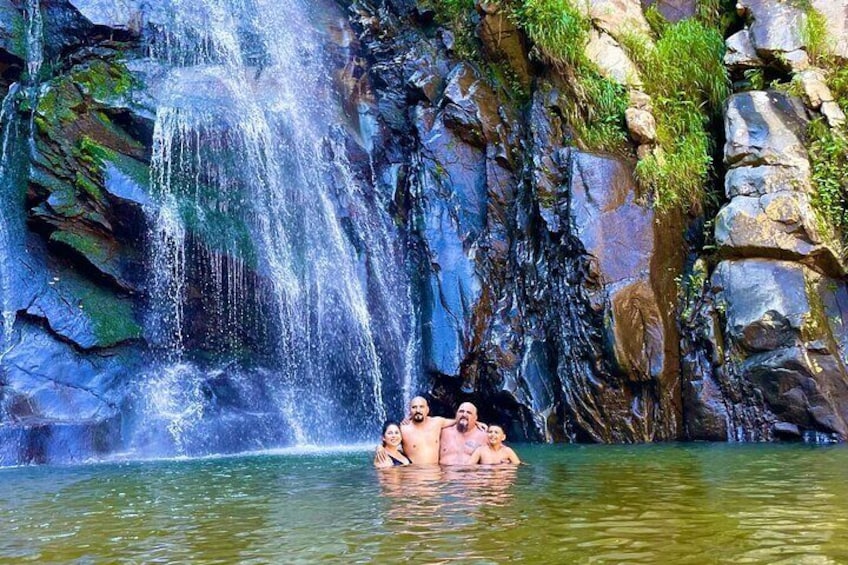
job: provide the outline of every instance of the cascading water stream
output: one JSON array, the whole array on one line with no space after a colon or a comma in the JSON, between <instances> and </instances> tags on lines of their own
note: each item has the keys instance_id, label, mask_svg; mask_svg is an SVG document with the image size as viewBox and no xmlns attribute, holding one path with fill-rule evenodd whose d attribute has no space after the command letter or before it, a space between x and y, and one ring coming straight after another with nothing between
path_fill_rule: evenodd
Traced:
<instances>
[{"instance_id":1,"label":"cascading water stream","mask_svg":"<svg viewBox=\"0 0 848 565\"><path fill-rule=\"evenodd\" d=\"M36 85L43 61L43 19L41 13L40 0L27 0L25 7L25 19L27 28L26 37L26 72L25 81L28 86Z\"/></svg>"},{"instance_id":2,"label":"cascading water stream","mask_svg":"<svg viewBox=\"0 0 848 565\"><path fill-rule=\"evenodd\" d=\"M151 166L151 186L158 205L151 211L154 272L150 329L163 351L165 364L149 382L148 417L167 418L177 451L193 425L205 419L204 394L198 394L197 381L207 378L188 362L188 342L195 343L191 297L198 272L206 272L205 300L236 326L259 318L273 338L267 340L262 382L288 431L281 436L299 444L362 440L374 435L389 406L398 411L401 395L409 396L412 324L402 246L393 221L372 188L354 174L337 125L342 121L321 55L323 39L316 31L310 10L321 9L311 2L291 2L283 7L271 1L207 0L192 2L172 0L150 41L151 57L172 68L157 110ZM263 282L250 286L245 273L254 268ZM216 352L224 364L230 352L223 348Z\"/></svg>"},{"instance_id":3,"label":"cascading water stream","mask_svg":"<svg viewBox=\"0 0 848 565\"><path fill-rule=\"evenodd\" d=\"M0 297L2 309L2 342L0 348L4 356L12 343L12 337L17 308L13 294L14 265L17 256L24 252L21 236L24 230L22 185L19 152L24 151L22 135L23 126L17 106L22 94L26 96L30 108L35 108L38 101L38 80L43 62L43 23L39 0L27 0L24 9L24 19L26 27L25 46L25 72L20 83L12 83L0 106L0 123L2 142L0 149L0 182L4 206L0 207ZM34 112L30 112L29 135L26 148L33 154L33 120Z\"/></svg>"},{"instance_id":4,"label":"cascading water stream","mask_svg":"<svg viewBox=\"0 0 848 565\"><path fill-rule=\"evenodd\" d=\"M12 274L10 270L12 253L12 210L3 205L0 209L0 292L2 292L2 315L3 321L2 346L4 352L11 341L16 312L11 298ZM12 140L15 136L14 131L17 125L15 102L19 92L19 87L16 82L10 88L2 103L0 110L0 127L2 127L2 153L0 153L0 180L3 192L3 202L14 202L7 191L14 190L15 184L11 170Z\"/></svg>"}]
</instances>

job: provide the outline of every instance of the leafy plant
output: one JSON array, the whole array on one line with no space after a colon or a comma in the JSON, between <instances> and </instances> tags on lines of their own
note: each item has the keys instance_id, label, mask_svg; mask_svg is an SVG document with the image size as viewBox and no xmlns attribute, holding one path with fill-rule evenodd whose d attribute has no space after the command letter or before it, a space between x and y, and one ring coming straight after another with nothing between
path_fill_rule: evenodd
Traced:
<instances>
[{"instance_id":1,"label":"leafy plant","mask_svg":"<svg viewBox=\"0 0 848 565\"><path fill-rule=\"evenodd\" d=\"M425 0L421 3L430 7L435 11L437 21L441 24L450 27L455 35L455 49L458 55L463 58L474 60L479 58L479 52L474 31L474 24L470 16L474 13L474 0Z\"/></svg>"},{"instance_id":2,"label":"leafy plant","mask_svg":"<svg viewBox=\"0 0 848 565\"><path fill-rule=\"evenodd\" d=\"M536 46L540 56L559 68L567 78L568 93L565 112L579 144L588 150L622 153L628 153L627 135L624 116L628 103L628 95L624 87L602 76L595 65L585 54L585 47L588 41L591 24L587 16L580 11L571 0L501 0L500 5L527 34Z\"/></svg>"},{"instance_id":3,"label":"leafy plant","mask_svg":"<svg viewBox=\"0 0 848 565\"><path fill-rule=\"evenodd\" d=\"M741 27L742 22L736 8L737 4L737 0L698 0L696 10L696 16L703 24L714 29L717 29L722 36L726 36L731 28L737 27Z\"/></svg>"},{"instance_id":4,"label":"leafy plant","mask_svg":"<svg viewBox=\"0 0 848 565\"><path fill-rule=\"evenodd\" d=\"M570 0L525 0L512 3L513 13L521 26L548 59L555 63L560 63L579 69L591 66L584 52L584 47L588 39L588 34L591 27L589 19L576 8Z\"/></svg>"},{"instance_id":5,"label":"leafy plant","mask_svg":"<svg viewBox=\"0 0 848 565\"><path fill-rule=\"evenodd\" d=\"M474 9L474 0L429 0L425 3L430 5L436 12L438 18L444 23L450 22L463 17L470 11Z\"/></svg>"},{"instance_id":6,"label":"leafy plant","mask_svg":"<svg viewBox=\"0 0 848 565\"><path fill-rule=\"evenodd\" d=\"M571 83L573 94L565 111L578 139L584 147L591 150L621 153L626 152L627 136L624 114L628 106L628 95L624 87L600 76L596 72L583 69L584 74Z\"/></svg>"},{"instance_id":7,"label":"leafy plant","mask_svg":"<svg viewBox=\"0 0 848 565\"><path fill-rule=\"evenodd\" d=\"M818 66L830 66L832 58L830 40L827 25L827 20L824 15L814 9L808 4L801 7L805 8L805 17L801 32L802 39L811 63Z\"/></svg>"},{"instance_id":8,"label":"leafy plant","mask_svg":"<svg viewBox=\"0 0 848 565\"><path fill-rule=\"evenodd\" d=\"M848 67L841 66L829 71L827 83L837 103L844 112L848 113Z\"/></svg>"},{"instance_id":9,"label":"leafy plant","mask_svg":"<svg viewBox=\"0 0 848 565\"><path fill-rule=\"evenodd\" d=\"M824 121L822 117L811 122L808 129L809 152L814 190L812 201L817 211L828 226L832 226L844 233L848 230L848 133L845 128L831 129Z\"/></svg>"},{"instance_id":10,"label":"leafy plant","mask_svg":"<svg viewBox=\"0 0 848 565\"><path fill-rule=\"evenodd\" d=\"M641 36L624 37L624 44L634 61L642 72L646 90L653 100L659 150L640 161L635 171L641 186L653 194L656 208L661 211L680 206L699 211L705 198L704 188L708 181L712 163L712 144L708 131L711 120L719 115L720 109L730 90L728 77L723 62L724 40L717 30L693 18L666 26L662 35L654 45Z\"/></svg>"},{"instance_id":11,"label":"leafy plant","mask_svg":"<svg viewBox=\"0 0 848 565\"><path fill-rule=\"evenodd\" d=\"M702 205L712 166L712 146L708 130L729 93L729 81L723 64L724 42L720 29L726 29L735 14L730 0L700 0L698 7L698 17L672 24L664 20L656 9L649 9L646 14L651 27L659 37L655 44L644 37L631 36L622 40L641 73L646 90L652 97L657 125L658 150L640 161L636 173L641 186L653 194L656 207L661 211L680 205L698 210ZM624 117L628 104L627 88L601 76L595 64L584 54L592 24L587 15L580 10L574 0L495 0L500 7L531 39L539 56L560 69L566 79L567 99L564 110L579 145L589 150L627 154L631 152ZM442 21L462 22L473 9L473 0L428 0L439 11Z\"/></svg>"},{"instance_id":12,"label":"leafy plant","mask_svg":"<svg viewBox=\"0 0 848 565\"><path fill-rule=\"evenodd\" d=\"M807 131L808 150L812 174L813 193L812 202L825 228L835 228L842 233L843 245L848 244L848 126L829 127L822 117L810 122ZM801 6L805 9L806 21L802 31L810 59L824 69L827 77L827 85L842 111L848 113L848 69L831 54L832 39L828 34L826 18L807 3Z\"/></svg>"}]
</instances>

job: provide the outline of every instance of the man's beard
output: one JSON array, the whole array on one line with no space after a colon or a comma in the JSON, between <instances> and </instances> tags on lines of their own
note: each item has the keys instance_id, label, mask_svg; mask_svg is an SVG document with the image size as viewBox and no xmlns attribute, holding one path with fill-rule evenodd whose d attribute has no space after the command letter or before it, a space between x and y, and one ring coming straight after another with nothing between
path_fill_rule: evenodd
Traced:
<instances>
[{"instance_id":1,"label":"man's beard","mask_svg":"<svg viewBox=\"0 0 848 565\"><path fill-rule=\"evenodd\" d=\"M412 420L416 422L420 422L424 421L424 415L421 413L416 413L412 415Z\"/></svg>"},{"instance_id":2,"label":"man's beard","mask_svg":"<svg viewBox=\"0 0 848 565\"><path fill-rule=\"evenodd\" d=\"M464 433L468 430L468 424L467 420L461 420L456 423L456 427L459 432Z\"/></svg>"}]
</instances>

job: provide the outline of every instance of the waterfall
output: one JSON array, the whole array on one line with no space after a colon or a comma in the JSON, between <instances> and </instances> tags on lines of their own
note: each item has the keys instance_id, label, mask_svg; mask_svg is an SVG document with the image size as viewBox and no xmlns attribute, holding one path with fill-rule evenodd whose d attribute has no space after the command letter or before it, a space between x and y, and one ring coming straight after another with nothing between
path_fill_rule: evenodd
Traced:
<instances>
[{"instance_id":1,"label":"waterfall","mask_svg":"<svg viewBox=\"0 0 848 565\"><path fill-rule=\"evenodd\" d=\"M43 61L43 23L39 0L27 0L24 7L26 68L22 81L11 85L0 106L0 125L2 129L0 145L0 190L4 204L0 209L0 305L2 309L2 334L0 346L4 355L12 345L12 335L18 307L15 294L18 257L24 254L22 236L24 230L23 207L24 191L22 187L25 171L21 169L22 157L19 152L25 151L22 133L24 126L17 106L23 92L28 100L29 108L35 108L38 101L38 81ZM34 112L31 112L27 142L30 155L33 151Z\"/></svg>"},{"instance_id":2,"label":"waterfall","mask_svg":"<svg viewBox=\"0 0 848 565\"><path fill-rule=\"evenodd\" d=\"M39 75L43 61L43 22L40 5L40 0L26 0L25 10L26 32L26 70L25 83L29 86L37 84Z\"/></svg>"},{"instance_id":3,"label":"waterfall","mask_svg":"<svg viewBox=\"0 0 848 565\"><path fill-rule=\"evenodd\" d=\"M302 444L374 439L389 409L396 414L413 384L414 339L403 242L371 178L360 178L347 156L341 111L322 57L325 42L314 21L321 4L300 0L280 5L272 0L171 0L147 38L149 57L170 69L158 102L151 165L151 188L157 204L150 209L153 248L149 331L159 348L161 364L146 384L144 417L164 421L177 452L204 421L205 407L196 385L210 376L190 361L193 348L210 346L195 334L198 300L223 334L211 352L222 368L232 362L234 353L226 344L245 343L245 336L259 335L262 386L270 400L265 421L286 427L275 438ZM183 391L191 397L189 408L174 408ZM259 273L252 283L247 271Z\"/></svg>"},{"instance_id":4,"label":"waterfall","mask_svg":"<svg viewBox=\"0 0 848 565\"><path fill-rule=\"evenodd\" d=\"M12 297L12 258L14 254L12 250L12 239L14 230L12 226L14 211L10 205L0 206L0 290L2 301L2 350L5 351L11 342L13 328L16 316L16 310ZM17 185L12 171L14 139L16 135L17 121L15 102L20 88L16 83L11 86L0 107L0 127L2 127L2 146L0 156L0 184L4 203L17 202L19 198L12 198L10 193L14 191Z\"/></svg>"}]
</instances>

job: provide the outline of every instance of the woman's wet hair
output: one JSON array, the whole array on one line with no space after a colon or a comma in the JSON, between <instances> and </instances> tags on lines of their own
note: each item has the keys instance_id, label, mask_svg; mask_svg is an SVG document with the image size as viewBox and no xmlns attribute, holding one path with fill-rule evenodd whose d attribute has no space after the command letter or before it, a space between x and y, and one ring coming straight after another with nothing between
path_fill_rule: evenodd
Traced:
<instances>
[{"instance_id":1,"label":"woman's wet hair","mask_svg":"<svg viewBox=\"0 0 848 565\"><path fill-rule=\"evenodd\" d=\"M382 427L381 436L381 441L383 441L382 438L384 437L386 432L389 427L393 425L398 427L398 429L400 429L400 425L397 421L391 420L386 420Z\"/></svg>"}]
</instances>

